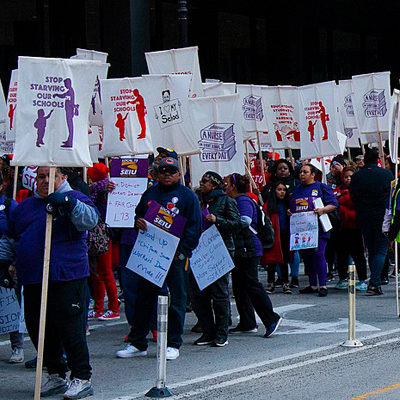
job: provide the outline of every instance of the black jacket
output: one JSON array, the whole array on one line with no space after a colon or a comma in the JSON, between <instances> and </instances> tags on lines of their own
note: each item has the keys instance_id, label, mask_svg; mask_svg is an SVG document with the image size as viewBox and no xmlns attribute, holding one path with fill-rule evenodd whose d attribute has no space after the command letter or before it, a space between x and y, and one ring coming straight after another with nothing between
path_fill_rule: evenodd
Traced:
<instances>
[{"instance_id":1,"label":"black jacket","mask_svg":"<svg viewBox=\"0 0 400 400\"><path fill-rule=\"evenodd\" d=\"M386 208L387 208L391 189L392 174L387 170L376 165L366 165L353 175L349 190L356 209L356 223L359 228L373 228L381 230Z\"/></svg>"}]
</instances>

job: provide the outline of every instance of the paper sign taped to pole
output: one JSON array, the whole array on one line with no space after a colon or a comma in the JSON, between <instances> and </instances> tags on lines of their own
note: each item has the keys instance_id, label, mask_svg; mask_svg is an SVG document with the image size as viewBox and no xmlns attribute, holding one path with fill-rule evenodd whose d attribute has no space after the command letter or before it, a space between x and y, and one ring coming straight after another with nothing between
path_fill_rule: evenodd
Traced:
<instances>
[{"instance_id":1,"label":"paper sign taped to pole","mask_svg":"<svg viewBox=\"0 0 400 400\"><path fill-rule=\"evenodd\" d=\"M15 142L16 132L16 119L17 97L18 75L18 70L12 70L8 94L7 99L7 116L5 124L6 128L6 142Z\"/></svg>"},{"instance_id":2,"label":"paper sign taped to pole","mask_svg":"<svg viewBox=\"0 0 400 400\"><path fill-rule=\"evenodd\" d=\"M148 154L153 153L153 148L148 118L147 95L149 88L146 87L142 78L124 78L120 79L109 79L101 81L102 89L103 123L104 136L102 143L102 156L114 156L144 154Z\"/></svg>"},{"instance_id":3,"label":"paper sign taped to pole","mask_svg":"<svg viewBox=\"0 0 400 400\"><path fill-rule=\"evenodd\" d=\"M12 165L65 166L92 166L89 152L88 133L88 118L90 101L96 79L102 64L95 61L26 57L18 57L18 96L16 140Z\"/></svg>"},{"instance_id":4,"label":"paper sign taped to pole","mask_svg":"<svg viewBox=\"0 0 400 400\"><path fill-rule=\"evenodd\" d=\"M213 283L233 269L235 266L232 259L218 230L214 224L209 228L203 232L199 240L199 244L193 252L190 263L190 267L193 273L200 290L202 290Z\"/></svg>"},{"instance_id":5,"label":"paper sign taped to pole","mask_svg":"<svg viewBox=\"0 0 400 400\"><path fill-rule=\"evenodd\" d=\"M198 54L198 46L190 47L161 51L149 52L145 53L146 60L148 68L150 74L185 74L191 76L191 80L189 97L192 98L203 96L203 91Z\"/></svg>"},{"instance_id":6,"label":"paper sign taped to pole","mask_svg":"<svg viewBox=\"0 0 400 400\"><path fill-rule=\"evenodd\" d=\"M140 230L128 261L126 267L157 286L162 287L174 257L180 239L168 232L147 222L147 231Z\"/></svg>"},{"instance_id":7,"label":"paper sign taped to pole","mask_svg":"<svg viewBox=\"0 0 400 400\"><path fill-rule=\"evenodd\" d=\"M234 172L244 174L244 151L241 120L240 115L239 94L232 95L193 99L189 100L189 105L190 115L197 138L198 145L202 152L201 154L192 156L192 181L197 183L205 172L210 170L216 172L222 176L225 176Z\"/></svg>"}]
</instances>

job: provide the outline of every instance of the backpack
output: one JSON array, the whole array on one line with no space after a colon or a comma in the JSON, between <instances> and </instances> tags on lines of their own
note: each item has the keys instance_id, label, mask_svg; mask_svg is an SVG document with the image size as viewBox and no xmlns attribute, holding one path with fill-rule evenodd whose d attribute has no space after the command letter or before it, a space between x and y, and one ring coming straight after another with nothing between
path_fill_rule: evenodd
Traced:
<instances>
[{"instance_id":1,"label":"backpack","mask_svg":"<svg viewBox=\"0 0 400 400\"><path fill-rule=\"evenodd\" d=\"M267 213L263 208L263 207L251 200L255 207L256 208L257 216L256 232L254 232L257 236L261 243L264 249L268 249L272 247L274 243L275 238L274 231L271 221Z\"/></svg>"},{"instance_id":2,"label":"backpack","mask_svg":"<svg viewBox=\"0 0 400 400\"><path fill-rule=\"evenodd\" d=\"M99 217L97 225L93 228L87 232L87 238L88 256L97 256L105 253L109 250L110 234L109 229L105 222Z\"/></svg>"}]
</instances>

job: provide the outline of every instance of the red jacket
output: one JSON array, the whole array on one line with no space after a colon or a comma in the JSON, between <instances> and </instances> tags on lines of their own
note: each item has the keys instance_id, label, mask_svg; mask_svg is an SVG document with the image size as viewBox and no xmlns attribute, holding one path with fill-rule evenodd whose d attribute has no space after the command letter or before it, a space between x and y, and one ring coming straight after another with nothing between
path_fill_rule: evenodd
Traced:
<instances>
[{"instance_id":1,"label":"red jacket","mask_svg":"<svg viewBox=\"0 0 400 400\"><path fill-rule=\"evenodd\" d=\"M337 198L339 205L340 224L342 229L357 229L356 222L356 210L353 202L350 196L349 189L345 187L341 186L338 189Z\"/></svg>"},{"instance_id":2,"label":"red jacket","mask_svg":"<svg viewBox=\"0 0 400 400\"><path fill-rule=\"evenodd\" d=\"M264 249L263 254L261 260L261 265L274 264L279 264L283 263L283 257L281 245L280 235L279 220L278 213L274 213L270 214L267 209L267 201L263 207L267 212L270 218L274 232L274 242L273 246L269 249Z\"/></svg>"}]
</instances>

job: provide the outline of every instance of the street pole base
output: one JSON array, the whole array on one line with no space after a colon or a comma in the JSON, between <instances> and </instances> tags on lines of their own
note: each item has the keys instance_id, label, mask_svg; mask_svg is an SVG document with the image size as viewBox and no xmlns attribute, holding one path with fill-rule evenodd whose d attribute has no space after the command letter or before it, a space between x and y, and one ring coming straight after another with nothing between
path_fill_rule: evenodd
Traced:
<instances>
[{"instance_id":1,"label":"street pole base","mask_svg":"<svg viewBox=\"0 0 400 400\"><path fill-rule=\"evenodd\" d=\"M361 347L363 346L362 342L356 339L352 340L347 340L343 343L340 345L344 347L354 348Z\"/></svg>"},{"instance_id":2,"label":"street pole base","mask_svg":"<svg viewBox=\"0 0 400 400\"><path fill-rule=\"evenodd\" d=\"M156 398L161 398L173 396L173 392L169 389L167 387L161 388L154 387L148 391L145 396L147 397Z\"/></svg>"}]
</instances>

